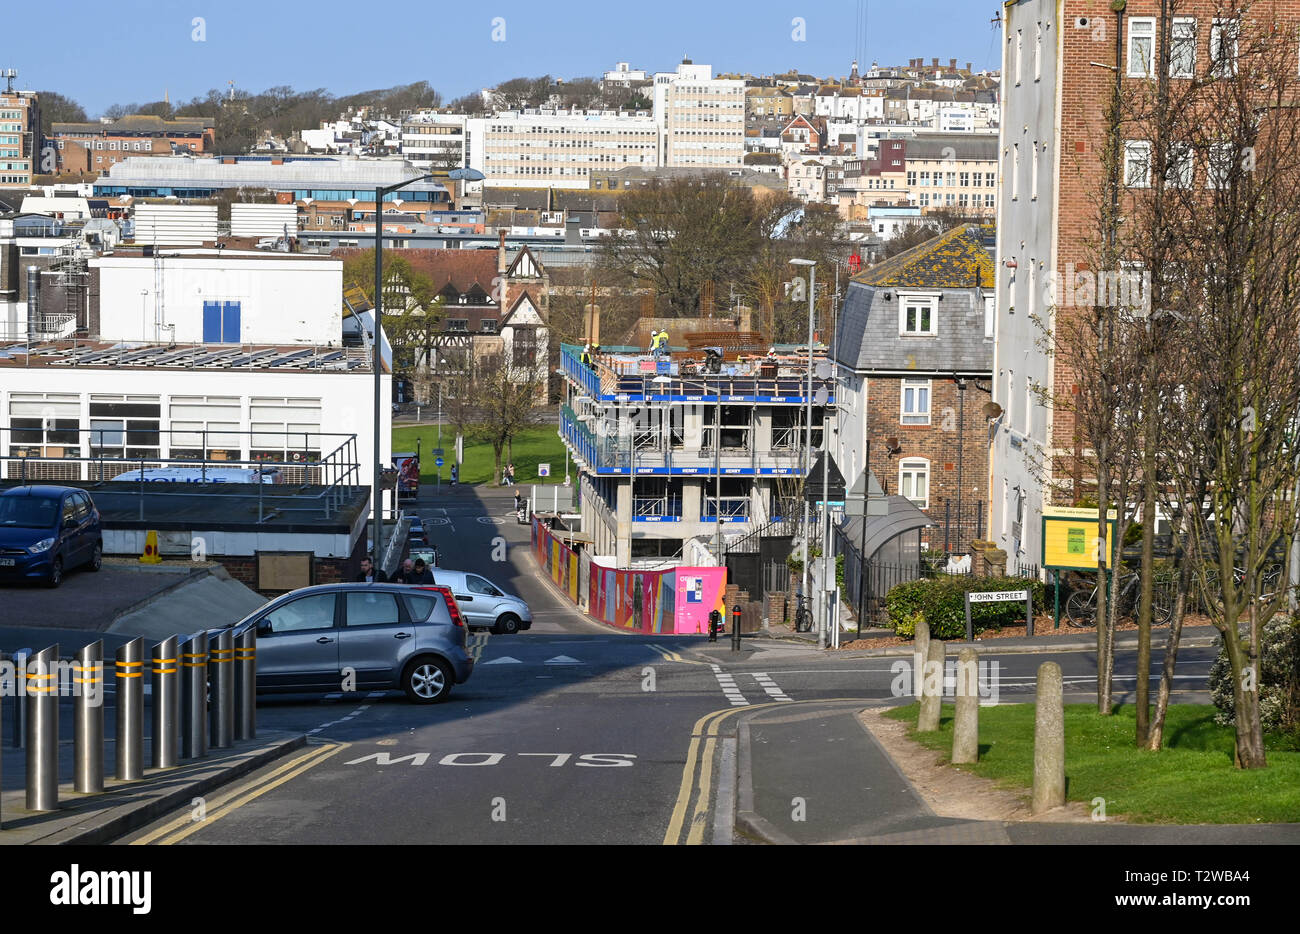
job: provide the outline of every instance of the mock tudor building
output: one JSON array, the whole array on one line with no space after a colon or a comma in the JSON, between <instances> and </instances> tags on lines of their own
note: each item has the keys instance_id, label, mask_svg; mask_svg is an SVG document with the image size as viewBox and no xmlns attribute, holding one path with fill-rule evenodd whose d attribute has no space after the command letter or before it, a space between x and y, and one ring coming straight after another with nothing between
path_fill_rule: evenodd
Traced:
<instances>
[{"instance_id":1,"label":"mock tudor building","mask_svg":"<svg viewBox=\"0 0 1300 934\"><path fill-rule=\"evenodd\" d=\"M961 226L868 269L852 278L839 320L834 348L843 418L836 458L851 486L867 463L887 493L903 494L937 524L927 532L932 548L964 552L982 528L982 511L988 500L988 423L982 407L989 401L993 356L993 262L977 230Z\"/></svg>"}]
</instances>

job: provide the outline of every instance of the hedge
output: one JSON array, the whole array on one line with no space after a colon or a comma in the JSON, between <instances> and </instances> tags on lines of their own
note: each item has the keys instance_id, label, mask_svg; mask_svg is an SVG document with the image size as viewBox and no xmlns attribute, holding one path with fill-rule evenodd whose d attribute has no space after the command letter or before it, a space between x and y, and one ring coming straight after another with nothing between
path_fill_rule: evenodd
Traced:
<instances>
[{"instance_id":1,"label":"hedge","mask_svg":"<svg viewBox=\"0 0 1300 934\"><path fill-rule=\"evenodd\" d=\"M897 585L889 590L884 601L890 622L898 636L913 638L916 619L922 618L928 622L932 636L943 639L959 639L965 637L965 593L976 592L1031 589L1035 613L1043 612L1045 605L1045 588L1041 581L1011 577L977 577L970 575L940 575L933 578L923 578ZM1024 622L1024 607L1022 603L980 603L971 606L972 628L975 633Z\"/></svg>"}]
</instances>

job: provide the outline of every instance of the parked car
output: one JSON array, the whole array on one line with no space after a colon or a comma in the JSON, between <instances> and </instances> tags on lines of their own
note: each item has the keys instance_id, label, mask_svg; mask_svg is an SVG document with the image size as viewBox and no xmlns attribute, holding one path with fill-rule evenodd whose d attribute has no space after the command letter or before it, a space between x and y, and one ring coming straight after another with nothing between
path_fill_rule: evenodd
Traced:
<instances>
[{"instance_id":1,"label":"parked car","mask_svg":"<svg viewBox=\"0 0 1300 934\"><path fill-rule=\"evenodd\" d=\"M532 620L530 608L521 598L510 594L503 588L483 576L470 572L439 568L433 569L436 584L449 587L470 629L486 629L496 633L512 634L522 629L530 629Z\"/></svg>"},{"instance_id":2,"label":"parked car","mask_svg":"<svg viewBox=\"0 0 1300 934\"><path fill-rule=\"evenodd\" d=\"M101 516L89 494L80 489L58 486L32 485L11 488L0 493L0 579L40 580L50 587L58 587L68 570L82 566L97 572L102 565L103 541Z\"/></svg>"},{"instance_id":3,"label":"parked car","mask_svg":"<svg viewBox=\"0 0 1300 934\"><path fill-rule=\"evenodd\" d=\"M434 703L446 699L454 684L464 683L472 674L474 661L466 652L466 623L448 586L351 583L314 586L293 591L273 600L233 626L236 635L252 626L257 632L257 689L261 692L301 692L338 691L344 683L344 671L349 668L355 675L355 690L400 688L413 703Z\"/></svg>"}]
</instances>

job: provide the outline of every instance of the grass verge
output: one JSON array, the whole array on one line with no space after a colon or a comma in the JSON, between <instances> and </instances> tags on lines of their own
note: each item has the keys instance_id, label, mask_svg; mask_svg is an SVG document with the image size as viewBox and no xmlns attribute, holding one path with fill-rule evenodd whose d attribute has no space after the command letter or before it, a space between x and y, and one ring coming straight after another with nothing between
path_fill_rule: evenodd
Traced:
<instances>
[{"instance_id":1,"label":"grass verge","mask_svg":"<svg viewBox=\"0 0 1300 934\"><path fill-rule=\"evenodd\" d=\"M1103 797L1108 816L1122 815L1131 822L1174 823L1264 823L1300 821L1300 754L1288 739L1270 738L1266 770L1236 770L1233 765L1233 730L1214 723L1215 708L1198 705L1172 705L1167 713L1165 749L1155 753L1134 748L1135 707L1119 707L1111 717L1100 716L1092 704L1065 705L1067 800L1089 803ZM972 766L956 766L1009 787L1032 788L1034 708L1033 703L980 708L980 762ZM885 712L886 716L910 723L912 739L947 756L951 753L953 707L944 704L938 733L916 734L917 703Z\"/></svg>"},{"instance_id":2,"label":"grass verge","mask_svg":"<svg viewBox=\"0 0 1300 934\"><path fill-rule=\"evenodd\" d=\"M553 426L535 426L527 429L513 440L513 454L517 483L521 485L563 483L565 466L565 449ZM438 444L438 427L434 426L397 427L393 431L393 451L417 451L417 438L421 443L421 482L427 484L436 483L438 472L432 452ZM467 441L464 448L465 458L460 470L460 483L489 484L494 482L495 459L491 443L472 443ZM454 453L455 436L443 426L441 443L446 453L441 471L443 484L449 482ZM537 469L539 463L550 463L550 478L538 478ZM507 452L502 450L502 469L510 461Z\"/></svg>"}]
</instances>

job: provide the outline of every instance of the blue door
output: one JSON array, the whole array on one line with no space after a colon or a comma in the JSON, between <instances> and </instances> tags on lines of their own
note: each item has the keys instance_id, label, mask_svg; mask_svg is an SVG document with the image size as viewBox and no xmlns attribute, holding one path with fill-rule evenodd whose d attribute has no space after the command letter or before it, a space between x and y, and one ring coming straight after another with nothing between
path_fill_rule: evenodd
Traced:
<instances>
[{"instance_id":1,"label":"blue door","mask_svg":"<svg viewBox=\"0 0 1300 934\"><path fill-rule=\"evenodd\" d=\"M227 343L239 343L241 339L241 302L225 302L223 306L222 321L222 342Z\"/></svg>"},{"instance_id":2,"label":"blue door","mask_svg":"<svg viewBox=\"0 0 1300 934\"><path fill-rule=\"evenodd\" d=\"M203 335L202 339L204 343L239 343L241 338L241 302L204 301L203 306Z\"/></svg>"},{"instance_id":3,"label":"blue door","mask_svg":"<svg viewBox=\"0 0 1300 934\"><path fill-rule=\"evenodd\" d=\"M203 322L202 339L204 343L220 343L222 339L222 316L221 303L213 301L203 301Z\"/></svg>"}]
</instances>

